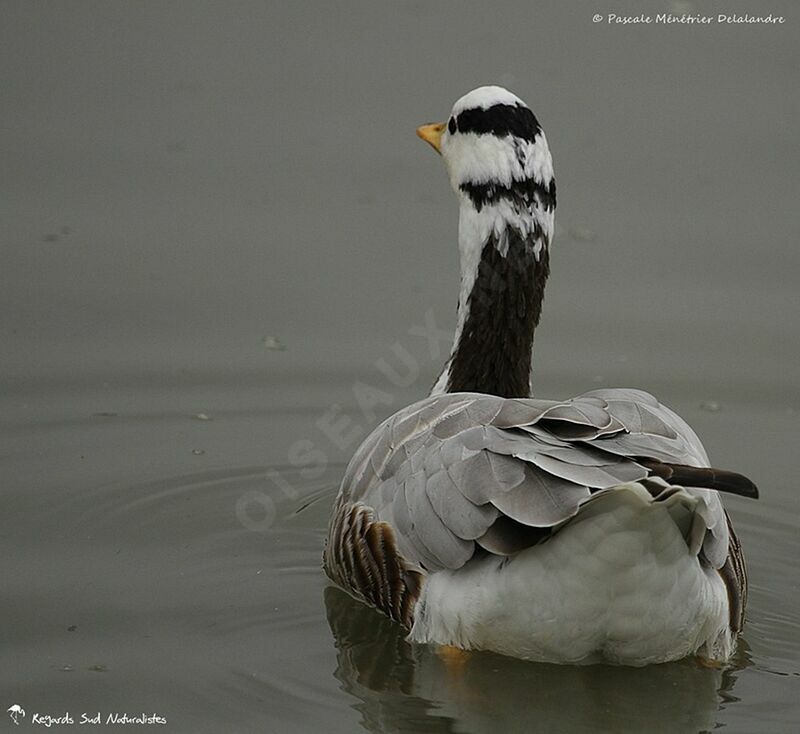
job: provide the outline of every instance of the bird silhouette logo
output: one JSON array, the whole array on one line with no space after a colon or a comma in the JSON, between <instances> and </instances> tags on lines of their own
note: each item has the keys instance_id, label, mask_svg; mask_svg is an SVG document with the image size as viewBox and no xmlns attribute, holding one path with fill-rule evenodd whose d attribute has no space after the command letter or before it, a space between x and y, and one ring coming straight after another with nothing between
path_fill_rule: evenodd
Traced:
<instances>
[{"instance_id":1,"label":"bird silhouette logo","mask_svg":"<svg viewBox=\"0 0 800 734\"><path fill-rule=\"evenodd\" d=\"M9 714L15 725L19 725L19 719L25 717L25 711L22 707L17 704L15 704L6 710Z\"/></svg>"}]
</instances>

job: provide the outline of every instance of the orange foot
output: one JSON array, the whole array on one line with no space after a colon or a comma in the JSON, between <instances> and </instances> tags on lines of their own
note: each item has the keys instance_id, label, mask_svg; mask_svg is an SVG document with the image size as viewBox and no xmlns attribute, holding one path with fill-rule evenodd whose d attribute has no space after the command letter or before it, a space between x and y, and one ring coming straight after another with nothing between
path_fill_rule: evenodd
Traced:
<instances>
[{"instance_id":1,"label":"orange foot","mask_svg":"<svg viewBox=\"0 0 800 734\"><path fill-rule=\"evenodd\" d=\"M700 666L709 669L717 670L721 670L726 666L723 662L700 655L696 655L695 659Z\"/></svg>"},{"instance_id":2,"label":"orange foot","mask_svg":"<svg viewBox=\"0 0 800 734\"><path fill-rule=\"evenodd\" d=\"M463 669L470 655L469 651L449 645L441 645L436 648L437 654L444 664L449 674L456 679L460 678L463 672Z\"/></svg>"}]
</instances>

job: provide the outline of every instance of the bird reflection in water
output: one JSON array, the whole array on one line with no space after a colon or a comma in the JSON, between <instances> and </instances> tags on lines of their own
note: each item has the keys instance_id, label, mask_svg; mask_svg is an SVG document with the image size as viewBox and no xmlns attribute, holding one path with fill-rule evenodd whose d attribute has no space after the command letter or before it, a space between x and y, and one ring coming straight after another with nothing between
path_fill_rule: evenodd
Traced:
<instances>
[{"instance_id":1,"label":"bird reflection in water","mask_svg":"<svg viewBox=\"0 0 800 734\"><path fill-rule=\"evenodd\" d=\"M456 660L432 646L408 644L403 628L333 586L325 589L327 616L338 654L335 675L344 691L358 699L352 706L360 712L362 726L369 732L560 732L583 731L646 732L705 731L715 729L719 710L739 700L732 693L739 671L750 664L746 643L742 639L734 663L723 669L705 668L693 660L636 668L599 665L573 666L533 663L482 652L467 653Z\"/></svg>"}]
</instances>

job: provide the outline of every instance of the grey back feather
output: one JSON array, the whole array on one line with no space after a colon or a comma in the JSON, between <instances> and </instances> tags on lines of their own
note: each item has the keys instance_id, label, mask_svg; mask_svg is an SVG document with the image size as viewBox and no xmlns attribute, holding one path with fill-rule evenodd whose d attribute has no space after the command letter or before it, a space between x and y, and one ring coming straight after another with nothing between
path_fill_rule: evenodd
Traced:
<instances>
[{"instance_id":1,"label":"grey back feather","mask_svg":"<svg viewBox=\"0 0 800 734\"><path fill-rule=\"evenodd\" d=\"M620 484L647 479L650 471L635 460L644 458L699 467L708 466L707 455L696 435L683 420L646 392L628 389L601 389L568 400L508 399L483 394L453 393L430 397L401 410L379 426L362 444L348 466L340 492L340 501L370 506L378 519L391 523L397 530L397 544L406 559L429 571L459 568L471 558L477 545L495 554L513 553L541 538L541 530L555 529L577 514L589 497ZM696 503L694 526L686 531L708 563L719 569L725 562L728 550L728 525L716 490L685 488ZM651 491L671 497L669 486L648 481Z\"/></svg>"}]
</instances>

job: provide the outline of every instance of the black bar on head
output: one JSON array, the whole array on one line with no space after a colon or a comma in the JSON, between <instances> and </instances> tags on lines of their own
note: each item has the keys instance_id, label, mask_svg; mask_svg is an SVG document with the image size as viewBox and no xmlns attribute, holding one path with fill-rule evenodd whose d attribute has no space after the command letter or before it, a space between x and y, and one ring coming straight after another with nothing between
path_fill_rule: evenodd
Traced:
<instances>
[{"instance_id":1,"label":"black bar on head","mask_svg":"<svg viewBox=\"0 0 800 734\"><path fill-rule=\"evenodd\" d=\"M460 133L492 134L499 137L510 135L532 142L541 131L541 127L532 111L527 107L517 104L496 104L486 109L474 108L462 111L456 118L456 125Z\"/></svg>"}]
</instances>

